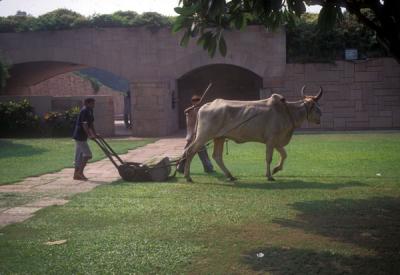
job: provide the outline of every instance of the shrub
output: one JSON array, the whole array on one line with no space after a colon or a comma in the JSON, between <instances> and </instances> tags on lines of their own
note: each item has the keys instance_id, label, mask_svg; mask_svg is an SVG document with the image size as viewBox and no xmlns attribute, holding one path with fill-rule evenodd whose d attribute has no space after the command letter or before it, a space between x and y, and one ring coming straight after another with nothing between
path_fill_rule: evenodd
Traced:
<instances>
[{"instance_id":1,"label":"shrub","mask_svg":"<svg viewBox=\"0 0 400 275\"><path fill-rule=\"evenodd\" d=\"M140 15L133 11L118 11L112 14L92 15L94 16L87 17L67 9L58 9L42 15L38 17L24 15L20 15L4 17L0 17L0 32L14 32L37 31L62 30L86 27L124 27L147 26L153 29L172 25L173 17L169 17L153 12L147 12Z\"/></svg>"},{"instance_id":2,"label":"shrub","mask_svg":"<svg viewBox=\"0 0 400 275\"><path fill-rule=\"evenodd\" d=\"M104 14L102 15L94 15L94 16L90 18L90 26L95 27L122 27L127 26L129 25L128 20L122 17L117 15L108 14Z\"/></svg>"},{"instance_id":3,"label":"shrub","mask_svg":"<svg viewBox=\"0 0 400 275\"><path fill-rule=\"evenodd\" d=\"M58 9L40 16L34 20L33 25L33 30L58 30L71 29L87 25L86 18L78 13L71 11L67 9Z\"/></svg>"},{"instance_id":4,"label":"shrub","mask_svg":"<svg viewBox=\"0 0 400 275\"><path fill-rule=\"evenodd\" d=\"M36 21L36 18L31 16L10 16L6 17L0 17L0 32L19 32L30 31L34 30L35 25Z\"/></svg>"},{"instance_id":5,"label":"shrub","mask_svg":"<svg viewBox=\"0 0 400 275\"><path fill-rule=\"evenodd\" d=\"M5 136L30 136L34 131L38 132L40 124L40 118L34 114L34 109L26 99L25 99L20 102L8 101L10 102L0 102L0 135L4 137Z\"/></svg>"},{"instance_id":6,"label":"shrub","mask_svg":"<svg viewBox=\"0 0 400 275\"><path fill-rule=\"evenodd\" d=\"M138 16L134 22L135 27L136 26L142 26L157 27L170 26L172 22L171 19L158 13L154 12L146 12L139 16Z\"/></svg>"},{"instance_id":7,"label":"shrub","mask_svg":"<svg viewBox=\"0 0 400 275\"><path fill-rule=\"evenodd\" d=\"M332 62L338 59L343 59L345 48L357 48L359 53L360 57L376 57L387 56L386 52L379 44L373 32L368 29L358 22L354 17L349 14L345 14L343 20L333 30L327 31L322 31L318 29L317 22L317 15L313 14L305 14L294 24L287 27L287 59L288 63L301 62L299 63L314 62Z\"/></svg>"},{"instance_id":8,"label":"shrub","mask_svg":"<svg viewBox=\"0 0 400 275\"><path fill-rule=\"evenodd\" d=\"M132 11L118 11L113 14L113 15L122 18L126 21L129 26L132 26L135 19L140 15L136 12Z\"/></svg>"},{"instance_id":9,"label":"shrub","mask_svg":"<svg viewBox=\"0 0 400 275\"><path fill-rule=\"evenodd\" d=\"M74 107L64 112L47 112L43 117L45 129L46 134L52 136L71 136L75 123L80 111L79 107Z\"/></svg>"},{"instance_id":10,"label":"shrub","mask_svg":"<svg viewBox=\"0 0 400 275\"><path fill-rule=\"evenodd\" d=\"M34 109L26 99L19 102L12 101L6 102L0 102L0 137L27 137L50 136L71 136L75 123L80 111L80 107L74 107L64 112L47 112L42 119L34 113Z\"/></svg>"}]
</instances>

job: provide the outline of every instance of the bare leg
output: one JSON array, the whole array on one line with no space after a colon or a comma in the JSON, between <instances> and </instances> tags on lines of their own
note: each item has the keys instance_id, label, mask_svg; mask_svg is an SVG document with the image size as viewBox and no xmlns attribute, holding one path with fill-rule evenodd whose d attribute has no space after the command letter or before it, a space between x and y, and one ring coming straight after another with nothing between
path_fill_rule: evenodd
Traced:
<instances>
[{"instance_id":1,"label":"bare leg","mask_svg":"<svg viewBox=\"0 0 400 275\"><path fill-rule=\"evenodd\" d=\"M280 156L280 160L278 165L275 167L274 168L272 174L274 174L283 169L284 160L286 159L287 155L286 151L285 151L284 147L276 147L275 149L279 152Z\"/></svg>"},{"instance_id":2,"label":"bare leg","mask_svg":"<svg viewBox=\"0 0 400 275\"><path fill-rule=\"evenodd\" d=\"M180 160L177 166L177 171L180 173L184 173L184 169L186 161L187 160L183 158L183 159ZM189 146L191 142L191 140L188 140L184 148L186 153L186 150Z\"/></svg>"},{"instance_id":3,"label":"bare leg","mask_svg":"<svg viewBox=\"0 0 400 275\"><path fill-rule=\"evenodd\" d=\"M81 164L78 169L78 171L80 175L82 178L82 179L86 180L88 179L84 176L83 172L87 163L90 158L91 157L83 157L82 160Z\"/></svg>"},{"instance_id":4,"label":"bare leg","mask_svg":"<svg viewBox=\"0 0 400 275\"><path fill-rule=\"evenodd\" d=\"M223 159L223 149L225 138L215 138L214 141L214 145L213 158L216 162L227 178L232 181L236 180L236 178L232 176L232 175L229 170L228 170L224 164Z\"/></svg>"},{"instance_id":5,"label":"bare leg","mask_svg":"<svg viewBox=\"0 0 400 275\"><path fill-rule=\"evenodd\" d=\"M274 148L271 146L267 144L266 147L266 176L270 182L276 180L272 177L270 167L272 161L273 151Z\"/></svg>"},{"instance_id":6,"label":"bare leg","mask_svg":"<svg viewBox=\"0 0 400 275\"><path fill-rule=\"evenodd\" d=\"M191 182L193 181L190 176L190 168L191 162L195 154L200 150L203 145L204 147L204 143L198 143L195 141L185 150L184 157L186 157L184 171L184 175L186 179L187 182Z\"/></svg>"}]
</instances>

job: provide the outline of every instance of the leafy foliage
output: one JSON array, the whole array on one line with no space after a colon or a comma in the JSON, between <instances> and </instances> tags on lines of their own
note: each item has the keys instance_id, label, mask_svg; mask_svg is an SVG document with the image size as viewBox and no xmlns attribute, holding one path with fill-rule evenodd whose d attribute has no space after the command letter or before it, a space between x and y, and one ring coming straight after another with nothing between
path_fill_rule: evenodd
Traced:
<instances>
[{"instance_id":1,"label":"leafy foliage","mask_svg":"<svg viewBox=\"0 0 400 275\"><path fill-rule=\"evenodd\" d=\"M34 109L26 99L19 102L10 101L8 102L0 102L0 130L1 136L6 136L15 134L20 135L36 129L39 127L40 121L39 117L34 114Z\"/></svg>"},{"instance_id":2,"label":"leafy foliage","mask_svg":"<svg viewBox=\"0 0 400 275\"><path fill-rule=\"evenodd\" d=\"M210 56L214 56L217 48L224 57L226 50L223 40L223 30L230 29L242 29L252 22L256 22L263 25L268 29L273 29L281 25L291 25L295 18L305 13L305 5L322 5L318 20L318 29L322 31L331 30L343 17L341 8L345 8L348 12L356 17L362 24L375 33L380 44L384 47L400 62L400 1L378 0L363 1L341 0L271 0L267 1L261 0L181 0L175 10L179 15L174 24L174 31L183 31L181 45L186 46L191 37L197 37L197 43L207 50Z\"/></svg>"},{"instance_id":3,"label":"leafy foliage","mask_svg":"<svg viewBox=\"0 0 400 275\"><path fill-rule=\"evenodd\" d=\"M174 24L173 30L176 31L184 30L181 45L186 46L190 37L198 37L197 44L207 50L210 56L214 56L218 48L221 55L225 57L227 50L226 42L223 36L223 31L227 29L235 29L239 30L243 29L249 24L259 23L269 29L274 29L287 22L293 22L295 13L300 13L306 10L303 1L294 0L289 2L286 7L282 1L249 1L233 0L228 2L224 0L199 0L195 1L187 0L183 0L179 3L183 5L174 9L179 15Z\"/></svg>"},{"instance_id":4,"label":"leafy foliage","mask_svg":"<svg viewBox=\"0 0 400 275\"><path fill-rule=\"evenodd\" d=\"M360 57L379 57L387 55L385 49L381 47L377 41L374 33L370 30L358 22L351 14L345 13L342 21L337 26L332 29L325 30L321 30L317 23L317 14L304 14L293 24L287 27L287 62L292 63L301 62L299 63L314 62L331 62L335 60L342 59L346 48L354 48L358 49Z\"/></svg>"},{"instance_id":5,"label":"leafy foliage","mask_svg":"<svg viewBox=\"0 0 400 275\"><path fill-rule=\"evenodd\" d=\"M75 107L63 112L48 112L42 118L35 114L34 109L27 99L25 99L19 102L14 101L4 102L0 102L0 137L24 137L47 136L70 136L80 111L79 107Z\"/></svg>"},{"instance_id":6,"label":"leafy foliage","mask_svg":"<svg viewBox=\"0 0 400 275\"><path fill-rule=\"evenodd\" d=\"M147 12L139 15L138 13L131 11L118 11L112 14L96 14L92 16L86 17L78 13L65 9L58 9L37 17L22 14L20 15L4 17L0 17L0 32L14 32L58 30L75 29L85 27L128 27L147 26L153 28L157 28L167 26L171 26L173 18L171 17L164 16L154 12Z\"/></svg>"},{"instance_id":7,"label":"leafy foliage","mask_svg":"<svg viewBox=\"0 0 400 275\"><path fill-rule=\"evenodd\" d=\"M72 132L74 126L79 115L80 109L79 107L74 107L69 110L62 112L49 112L45 114L43 118L44 120L44 125L45 131L47 135L56 136L70 136Z\"/></svg>"},{"instance_id":8,"label":"leafy foliage","mask_svg":"<svg viewBox=\"0 0 400 275\"><path fill-rule=\"evenodd\" d=\"M72 28L84 26L86 22L85 17L75 12L65 9L58 9L40 16L35 20L34 24L34 30L53 30L72 29Z\"/></svg>"}]
</instances>

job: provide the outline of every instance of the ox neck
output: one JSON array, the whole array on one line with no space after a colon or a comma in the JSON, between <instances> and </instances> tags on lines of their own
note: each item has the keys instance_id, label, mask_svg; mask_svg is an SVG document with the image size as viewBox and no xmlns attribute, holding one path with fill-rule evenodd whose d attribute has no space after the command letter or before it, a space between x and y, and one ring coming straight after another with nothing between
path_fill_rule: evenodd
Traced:
<instances>
[{"instance_id":1,"label":"ox neck","mask_svg":"<svg viewBox=\"0 0 400 275\"><path fill-rule=\"evenodd\" d=\"M292 121L293 127L296 128L300 127L305 120L307 120L307 110L304 102L302 101L299 101L295 102L287 102L287 108L288 106L289 115L292 117L290 118Z\"/></svg>"}]
</instances>

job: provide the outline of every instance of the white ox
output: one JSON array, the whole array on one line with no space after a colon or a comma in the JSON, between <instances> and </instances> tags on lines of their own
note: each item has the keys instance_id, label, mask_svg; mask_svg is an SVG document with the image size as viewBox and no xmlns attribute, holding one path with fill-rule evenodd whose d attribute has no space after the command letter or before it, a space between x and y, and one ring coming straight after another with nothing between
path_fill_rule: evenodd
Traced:
<instances>
[{"instance_id":1,"label":"white ox","mask_svg":"<svg viewBox=\"0 0 400 275\"><path fill-rule=\"evenodd\" d=\"M275 180L271 175L283 169L283 163L287 156L284 146L288 144L291 139L295 128L299 127L306 120L313 123L320 124L321 111L318 102L322 95L322 87L316 96L304 96L305 85L301 90L302 100L295 102L287 102L282 95L274 94L268 99L256 101L237 101L218 99L206 104L199 109L196 131L196 138L184 152L186 159L184 174L187 181L191 183L190 170L191 161L196 152L200 150L209 140L213 139L214 145L213 158L229 180L236 180L225 166L223 160L223 147L225 139L231 139L238 143L251 142L249 141L266 143L266 177L270 180ZM280 161L271 174L270 166L274 148L280 153Z\"/></svg>"}]
</instances>

